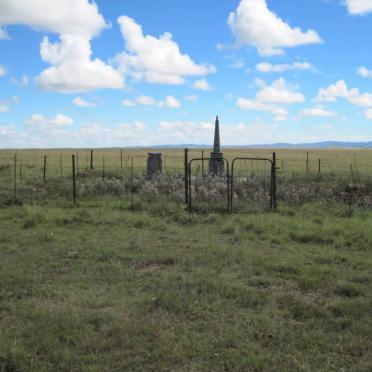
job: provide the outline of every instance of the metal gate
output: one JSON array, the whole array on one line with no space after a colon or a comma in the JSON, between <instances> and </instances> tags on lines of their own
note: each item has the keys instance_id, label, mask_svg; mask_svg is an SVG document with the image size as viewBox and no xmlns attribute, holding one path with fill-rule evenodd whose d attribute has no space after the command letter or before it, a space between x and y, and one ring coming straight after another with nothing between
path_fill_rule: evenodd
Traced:
<instances>
[{"instance_id":1,"label":"metal gate","mask_svg":"<svg viewBox=\"0 0 372 372\"><path fill-rule=\"evenodd\" d=\"M231 173L230 170L230 164L228 160L223 158L225 166L225 174L223 177L217 176L210 176L208 173L208 163L211 158L197 158L187 161L187 149L185 152L185 201L189 211L204 213L219 212L252 213L257 212L276 211L276 156L274 152L272 159L267 158L249 157L242 157L234 158L231 163ZM241 167L243 163L246 167Z\"/></svg>"},{"instance_id":2,"label":"metal gate","mask_svg":"<svg viewBox=\"0 0 372 372\"><path fill-rule=\"evenodd\" d=\"M267 158L245 157L236 158L232 161L230 187L230 212L249 213L262 212L276 210L276 160L274 154L272 159Z\"/></svg>"},{"instance_id":3,"label":"metal gate","mask_svg":"<svg viewBox=\"0 0 372 372\"><path fill-rule=\"evenodd\" d=\"M201 213L226 212L230 212L230 169L228 160L224 158L220 159L224 162L226 172L224 176L212 176L208 174L208 166L210 158L195 158L188 163L187 170L187 193L186 197L189 211Z\"/></svg>"}]
</instances>

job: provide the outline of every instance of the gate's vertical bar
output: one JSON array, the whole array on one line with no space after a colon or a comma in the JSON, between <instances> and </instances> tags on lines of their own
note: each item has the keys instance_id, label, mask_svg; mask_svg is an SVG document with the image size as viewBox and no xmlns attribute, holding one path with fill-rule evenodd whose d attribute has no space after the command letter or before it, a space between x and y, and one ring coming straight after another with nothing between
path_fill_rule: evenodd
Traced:
<instances>
[{"instance_id":1,"label":"gate's vertical bar","mask_svg":"<svg viewBox=\"0 0 372 372\"><path fill-rule=\"evenodd\" d=\"M90 169L93 170L94 169L93 164L93 150L92 148L90 155Z\"/></svg>"},{"instance_id":2,"label":"gate's vertical bar","mask_svg":"<svg viewBox=\"0 0 372 372\"><path fill-rule=\"evenodd\" d=\"M275 212L277 208L276 193L276 171L277 167L276 166L276 154L274 151L273 155L272 170L272 207Z\"/></svg>"},{"instance_id":3,"label":"gate's vertical bar","mask_svg":"<svg viewBox=\"0 0 372 372\"><path fill-rule=\"evenodd\" d=\"M14 204L16 204L17 200L17 155L15 152L14 159L14 186L13 184L14 188Z\"/></svg>"},{"instance_id":4,"label":"gate's vertical bar","mask_svg":"<svg viewBox=\"0 0 372 372\"><path fill-rule=\"evenodd\" d=\"M73 192L73 199L74 205L76 202L76 180L75 163L75 155L72 155L72 174Z\"/></svg>"},{"instance_id":5,"label":"gate's vertical bar","mask_svg":"<svg viewBox=\"0 0 372 372\"><path fill-rule=\"evenodd\" d=\"M190 172L188 165L188 149L185 149L184 152L184 173L185 191L185 204L188 205L189 201L189 170Z\"/></svg>"}]
</instances>

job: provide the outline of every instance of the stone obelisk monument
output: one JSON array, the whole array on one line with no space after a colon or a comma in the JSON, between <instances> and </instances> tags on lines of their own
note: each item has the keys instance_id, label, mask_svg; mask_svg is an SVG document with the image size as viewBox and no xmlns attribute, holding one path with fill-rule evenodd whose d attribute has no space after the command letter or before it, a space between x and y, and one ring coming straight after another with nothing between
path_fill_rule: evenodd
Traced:
<instances>
[{"instance_id":1,"label":"stone obelisk monument","mask_svg":"<svg viewBox=\"0 0 372 372\"><path fill-rule=\"evenodd\" d=\"M224 175L224 160L222 152L221 154L220 141L219 120L218 115L216 118L215 125L214 144L213 151L211 154L209 162L209 175L212 176L218 176L223 177Z\"/></svg>"}]
</instances>

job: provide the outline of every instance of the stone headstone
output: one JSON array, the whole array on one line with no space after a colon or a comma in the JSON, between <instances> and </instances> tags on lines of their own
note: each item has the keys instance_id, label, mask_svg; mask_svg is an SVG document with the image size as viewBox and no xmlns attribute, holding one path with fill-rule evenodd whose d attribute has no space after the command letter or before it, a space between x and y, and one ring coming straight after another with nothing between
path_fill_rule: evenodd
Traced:
<instances>
[{"instance_id":1,"label":"stone headstone","mask_svg":"<svg viewBox=\"0 0 372 372\"><path fill-rule=\"evenodd\" d=\"M162 154L160 153L148 153L147 166L147 176L160 175L162 174Z\"/></svg>"}]
</instances>

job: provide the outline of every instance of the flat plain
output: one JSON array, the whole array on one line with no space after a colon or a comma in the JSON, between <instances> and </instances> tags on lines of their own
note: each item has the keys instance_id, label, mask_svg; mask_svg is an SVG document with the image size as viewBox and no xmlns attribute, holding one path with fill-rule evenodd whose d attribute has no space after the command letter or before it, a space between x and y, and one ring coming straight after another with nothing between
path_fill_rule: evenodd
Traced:
<instances>
[{"instance_id":1,"label":"flat plain","mask_svg":"<svg viewBox=\"0 0 372 372\"><path fill-rule=\"evenodd\" d=\"M37 200L25 200L15 204L4 200L0 208L0 371L106 370L239 371L245 370L280 371L369 371L372 367L372 211L367 207L323 200L306 200L296 205L279 202L277 213L231 214L200 214L187 212L183 203L160 197L152 201L136 195L133 204L129 198L106 194L80 198L75 205L68 198L47 196ZM317 158L333 159L334 167L327 172L341 171L337 164L347 164L343 174L351 179L356 170L368 176L371 152L367 150L345 150L313 151L308 152L315 168ZM297 171L305 173L307 150L277 150L279 162L298 165ZM17 159L25 163L38 159L37 167L26 170L41 172L44 151L32 152L17 151ZM63 150L66 175L71 154L78 152L81 169L89 167L88 150ZM95 150L96 158L115 159L114 170L120 169L120 150ZM176 167L182 169L183 151L160 149L167 161L173 157ZM3 161L2 180L12 181L12 171ZM245 154L271 155L271 150L248 150ZM13 158L13 150L0 153L0 159ZM244 151L238 149L225 151L231 158ZM61 150L56 150L48 155L57 160ZM136 150L144 160L148 150Z\"/></svg>"}]
</instances>

